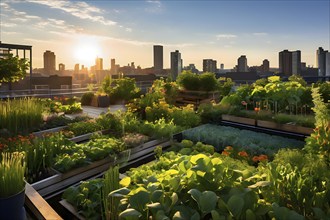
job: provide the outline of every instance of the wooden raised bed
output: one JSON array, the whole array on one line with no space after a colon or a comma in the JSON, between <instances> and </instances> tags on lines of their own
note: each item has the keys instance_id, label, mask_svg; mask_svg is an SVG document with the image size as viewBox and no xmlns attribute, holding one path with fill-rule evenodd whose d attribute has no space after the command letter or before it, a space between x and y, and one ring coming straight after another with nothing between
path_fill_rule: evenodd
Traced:
<instances>
[{"instance_id":1,"label":"wooden raised bed","mask_svg":"<svg viewBox=\"0 0 330 220\"><path fill-rule=\"evenodd\" d=\"M62 219L53 209L40 195L30 184L26 183L25 190L25 205L37 219L45 219L60 220Z\"/></svg>"},{"instance_id":2,"label":"wooden raised bed","mask_svg":"<svg viewBox=\"0 0 330 220\"><path fill-rule=\"evenodd\" d=\"M99 133L100 131L104 136L104 134L108 134L110 131L108 128L107 130L103 130L94 132L81 135L71 138L69 140L74 142L76 143L84 141L89 140L92 135L95 134Z\"/></svg>"},{"instance_id":3,"label":"wooden raised bed","mask_svg":"<svg viewBox=\"0 0 330 220\"><path fill-rule=\"evenodd\" d=\"M145 143L134 148L128 150L124 152L120 153L116 159L109 157L92 163L86 166L77 168L73 170L69 171L65 173L59 173L55 175L32 184L35 190L39 192L41 196L46 196L76 183L82 180L89 178L105 171L112 165L120 164L125 165L136 160L145 155L150 155L154 150L158 146L166 147L172 143L167 139L162 140L155 140Z\"/></svg>"},{"instance_id":4,"label":"wooden raised bed","mask_svg":"<svg viewBox=\"0 0 330 220\"><path fill-rule=\"evenodd\" d=\"M304 134L309 135L313 132L313 128L311 128L295 125L285 124L281 124L274 122L271 121L257 120L257 126L265 128L269 128L272 129L279 130L296 133Z\"/></svg>"},{"instance_id":5,"label":"wooden raised bed","mask_svg":"<svg viewBox=\"0 0 330 220\"><path fill-rule=\"evenodd\" d=\"M242 117L230 115L227 115L223 114L222 116L222 120L234 122L246 124L254 126L256 125L256 120L254 119Z\"/></svg>"},{"instance_id":6,"label":"wooden raised bed","mask_svg":"<svg viewBox=\"0 0 330 220\"><path fill-rule=\"evenodd\" d=\"M58 127L50 129L40 131L36 132L33 132L32 134L38 137L41 137L46 134L51 133L62 131L64 129L68 127L66 126L60 126L62 127Z\"/></svg>"}]
</instances>

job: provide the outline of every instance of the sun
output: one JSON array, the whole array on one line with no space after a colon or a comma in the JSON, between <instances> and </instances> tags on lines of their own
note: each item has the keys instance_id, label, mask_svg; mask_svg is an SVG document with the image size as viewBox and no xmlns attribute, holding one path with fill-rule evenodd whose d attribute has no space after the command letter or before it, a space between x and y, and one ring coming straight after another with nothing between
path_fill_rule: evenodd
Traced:
<instances>
[{"instance_id":1,"label":"sun","mask_svg":"<svg viewBox=\"0 0 330 220\"><path fill-rule=\"evenodd\" d=\"M101 51L98 42L97 38L84 36L80 37L74 50L74 57L77 62L82 65L89 66L95 65L95 60L96 58L101 56Z\"/></svg>"}]
</instances>

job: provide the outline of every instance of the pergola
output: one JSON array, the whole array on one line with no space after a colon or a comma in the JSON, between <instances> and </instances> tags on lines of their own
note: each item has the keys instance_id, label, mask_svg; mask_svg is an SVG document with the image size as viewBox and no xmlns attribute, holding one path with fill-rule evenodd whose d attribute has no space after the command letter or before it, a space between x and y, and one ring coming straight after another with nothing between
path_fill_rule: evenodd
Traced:
<instances>
[{"instance_id":1,"label":"pergola","mask_svg":"<svg viewBox=\"0 0 330 220\"><path fill-rule=\"evenodd\" d=\"M26 59L26 51L29 51L29 59L30 77L30 91L31 89L32 68L32 46L26 45L10 44L2 43L0 40L0 57L4 57L9 55L10 51L16 50L16 56L20 55L19 54L19 51L23 51L23 58Z\"/></svg>"}]
</instances>

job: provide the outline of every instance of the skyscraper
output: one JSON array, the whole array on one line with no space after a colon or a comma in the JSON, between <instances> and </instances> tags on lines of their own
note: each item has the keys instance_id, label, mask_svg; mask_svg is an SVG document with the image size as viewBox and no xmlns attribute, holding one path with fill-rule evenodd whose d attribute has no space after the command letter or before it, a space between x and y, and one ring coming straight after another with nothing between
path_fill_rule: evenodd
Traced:
<instances>
[{"instance_id":1,"label":"skyscraper","mask_svg":"<svg viewBox=\"0 0 330 220\"><path fill-rule=\"evenodd\" d=\"M65 65L62 63L60 63L59 66L59 72L62 73L65 71Z\"/></svg>"},{"instance_id":2,"label":"skyscraper","mask_svg":"<svg viewBox=\"0 0 330 220\"><path fill-rule=\"evenodd\" d=\"M325 64L326 67L325 76L330 76L330 52L326 52L326 54L325 58L326 56L325 60L326 66Z\"/></svg>"},{"instance_id":3,"label":"skyscraper","mask_svg":"<svg viewBox=\"0 0 330 220\"><path fill-rule=\"evenodd\" d=\"M43 55L44 61L44 73L49 74L53 74L55 71L55 65L56 65L55 61L55 57L56 57L54 53L55 52L52 52L48 50L46 50Z\"/></svg>"},{"instance_id":4,"label":"skyscraper","mask_svg":"<svg viewBox=\"0 0 330 220\"><path fill-rule=\"evenodd\" d=\"M95 61L95 69L96 71L103 70L103 60L104 59L100 58L97 57Z\"/></svg>"},{"instance_id":5,"label":"skyscraper","mask_svg":"<svg viewBox=\"0 0 330 220\"><path fill-rule=\"evenodd\" d=\"M238 59L238 67L237 72L248 72L247 59L245 55L241 55Z\"/></svg>"},{"instance_id":6,"label":"skyscraper","mask_svg":"<svg viewBox=\"0 0 330 220\"><path fill-rule=\"evenodd\" d=\"M203 59L203 72L209 72L216 73L217 71L217 61L212 59Z\"/></svg>"},{"instance_id":7,"label":"skyscraper","mask_svg":"<svg viewBox=\"0 0 330 220\"><path fill-rule=\"evenodd\" d=\"M153 56L154 60L154 69L156 74L162 73L161 72L163 69L163 46L159 45L155 45L153 46L154 58Z\"/></svg>"},{"instance_id":8,"label":"skyscraper","mask_svg":"<svg viewBox=\"0 0 330 220\"><path fill-rule=\"evenodd\" d=\"M298 51L292 51L284 50L280 52L279 53L279 72L282 73L287 74L285 75L300 74L301 72L301 51L297 50Z\"/></svg>"},{"instance_id":9,"label":"skyscraper","mask_svg":"<svg viewBox=\"0 0 330 220\"><path fill-rule=\"evenodd\" d=\"M316 52L316 65L318 68L318 76L320 76L321 77L326 75L326 53L327 55L328 51L326 51L321 47L320 46Z\"/></svg>"},{"instance_id":10,"label":"skyscraper","mask_svg":"<svg viewBox=\"0 0 330 220\"><path fill-rule=\"evenodd\" d=\"M181 54L177 49L175 52L171 52L171 75L173 80L175 80L180 73L181 73L182 69L182 63Z\"/></svg>"},{"instance_id":11,"label":"skyscraper","mask_svg":"<svg viewBox=\"0 0 330 220\"><path fill-rule=\"evenodd\" d=\"M263 60L262 68L262 72L265 73L269 72L270 63L269 62L266 58L265 60Z\"/></svg>"},{"instance_id":12,"label":"skyscraper","mask_svg":"<svg viewBox=\"0 0 330 220\"><path fill-rule=\"evenodd\" d=\"M299 75L301 74L301 51L299 50L295 51L293 51L292 54L292 74Z\"/></svg>"}]
</instances>

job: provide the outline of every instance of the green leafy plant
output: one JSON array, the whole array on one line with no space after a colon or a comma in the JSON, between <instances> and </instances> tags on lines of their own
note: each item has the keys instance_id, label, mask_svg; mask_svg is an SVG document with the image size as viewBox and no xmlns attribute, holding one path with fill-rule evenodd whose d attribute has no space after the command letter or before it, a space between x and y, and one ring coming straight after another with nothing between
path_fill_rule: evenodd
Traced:
<instances>
[{"instance_id":1,"label":"green leafy plant","mask_svg":"<svg viewBox=\"0 0 330 220\"><path fill-rule=\"evenodd\" d=\"M11 153L5 152L6 153L1 153L0 162L0 196L1 198L5 198L16 194L22 191L25 187L24 175L25 173L25 167L24 154L19 152L15 152Z\"/></svg>"},{"instance_id":2,"label":"green leafy plant","mask_svg":"<svg viewBox=\"0 0 330 220\"><path fill-rule=\"evenodd\" d=\"M92 92L86 92L88 93L84 93L83 96L82 95L80 102L81 100L81 105L91 105L92 100L94 96L94 93Z\"/></svg>"},{"instance_id":3,"label":"green leafy plant","mask_svg":"<svg viewBox=\"0 0 330 220\"><path fill-rule=\"evenodd\" d=\"M20 134L28 134L28 133L38 129L42 125L43 119L42 117L44 104L37 99L33 98L25 98L21 99L17 99L11 100L9 99L5 101L0 101L0 132L2 129L3 136L14 136Z\"/></svg>"},{"instance_id":4,"label":"green leafy plant","mask_svg":"<svg viewBox=\"0 0 330 220\"><path fill-rule=\"evenodd\" d=\"M120 202L120 199L116 197L112 197L114 196L108 197L111 192L120 188L119 181L119 167L117 166L115 167L110 167L104 176L104 185L102 189L102 195L103 201L102 199L104 209L104 213L105 219L110 220L115 220L119 219L118 216L119 212L118 210L118 206Z\"/></svg>"},{"instance_id":5,"label":"green leafy plant","mask_svg":"<svg viewBox=\"0 0 330 220\"><path fill-rule=\"evenodd\" d=\"M98 131L102 129L101 125L100 125L93 120L88 120L90 121L85 121L77 122L69 124L67 130L70 131L71 131L77 136L93 132Z\"/></svg>"}]
</instances>

